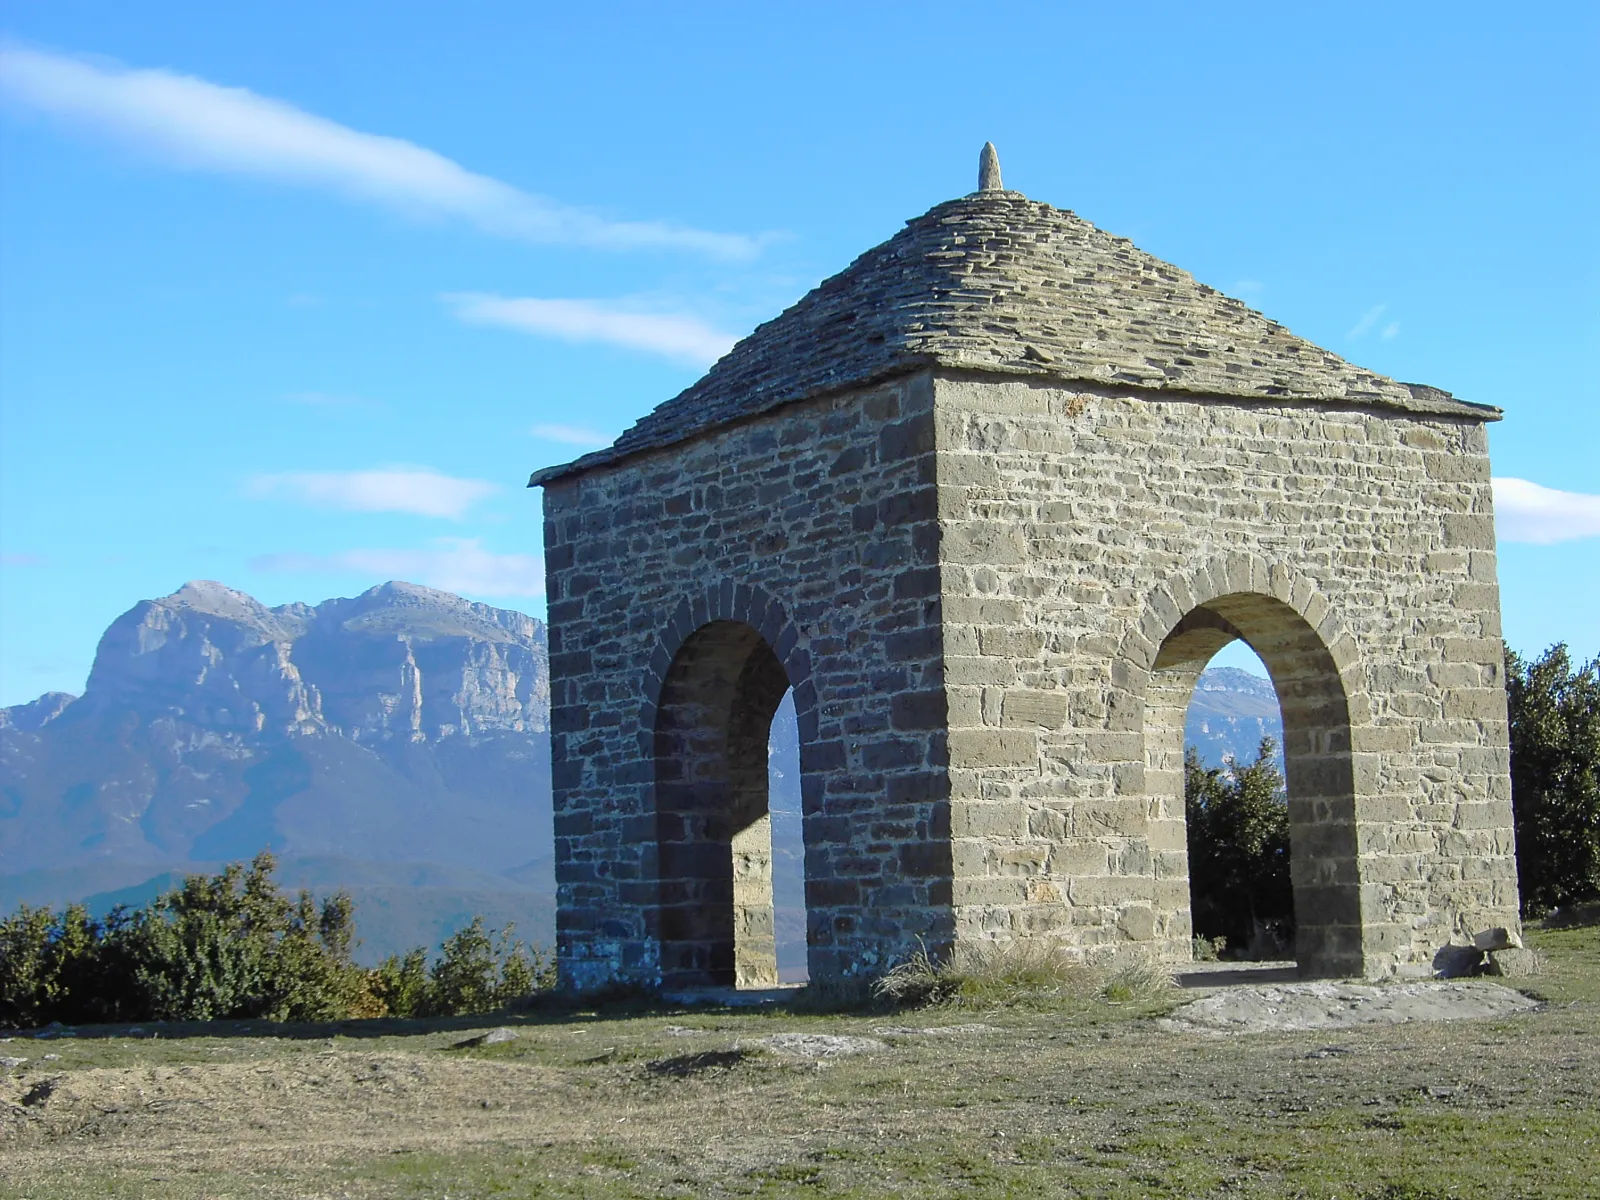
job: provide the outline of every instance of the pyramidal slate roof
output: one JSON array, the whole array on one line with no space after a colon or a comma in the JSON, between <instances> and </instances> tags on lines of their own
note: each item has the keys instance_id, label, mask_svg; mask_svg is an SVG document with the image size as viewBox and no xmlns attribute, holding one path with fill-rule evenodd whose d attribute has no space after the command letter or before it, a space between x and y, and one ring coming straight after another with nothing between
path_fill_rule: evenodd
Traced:
<instances>
[{"instance_id":1,"label":"pyramidal slate roof","mask_svg":"<svg viewBox=\"0 0 1600 1200\"><path fill-rule=\"evenodd\" d=\"M1074 215L1014 192L990 188L938 205L737 343L699 381L637 422L609 447L533 474L531 487L693 438L704 431L802 399L866 385L928 366L1174 393L1284 401L1343 402L1492 421L1500 410L1464 402L1437 388L1399 382L1350 364L1173 266Z\"/></svg>"}]
</instances>

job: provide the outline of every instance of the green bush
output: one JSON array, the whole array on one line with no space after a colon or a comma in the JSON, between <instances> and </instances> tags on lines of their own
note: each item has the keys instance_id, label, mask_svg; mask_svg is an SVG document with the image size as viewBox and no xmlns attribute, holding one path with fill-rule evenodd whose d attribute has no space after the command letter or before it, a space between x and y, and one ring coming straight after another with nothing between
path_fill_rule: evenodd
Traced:
<instances>
[{"instance_id":1,"label":"green bush","mask_svg":"<svg viewBox=\"0 0 1600 1200\"><path fill-rule=\"evenodd\" d=\"M132 920L120 906L101 921L92 920L82 906L72 905L59 915L48 909L23 905L11 916L0 920L0 1028L33 1026L57 1020L67 1023L119 1020L140 1011L130 996L132 967L125 938Z\"/></svg>"},{"instance_id":2,"label":"green bush","mask_svg":"<svg viewBox=\"0 0 1600 1200\"><path fill-rule=\"evenodd\" d=\"M392 955L383 961L372 973L372 992L385 1014L402 1017L415 1017L423 1014L428 1006L428 992L429 982L426 952L419 946L402 956Z\"/></svg>"},{"instance_id":3,"label":"green bush","mask_svg":"<svg viewBox=\"0 0 1600 1200\"><path fill-rule=\"evenodd\" d=\"M372 993L390 1015L406 1017L460 1015L502 1009L556 985L554 964L543 953L512 939L512 926L493 938L479 917L444 941L438 961L429 970L425 953L419 947L402 956L391 956L372 972Z\"/></svg>"},{"instance_id":4,"label":"green bush","mask_svg":"<svg viewBox=\"0 0 1600 1200\"><path fill-rule=\"evenodd\" d=\"M136 993L143 1010L140 1019L179 1020L258 1018L279 1021L327 1020L349 1016L364 991L365 973L348 961L353 941L353 907L348 895L335 894L318 909L307 891L291 902L272 881L276 860L265 850L246 869L232 863L216 876L192 876L137 915L126 933Z\"/></svg>"},{"instance_id":5,"label":"green bush","mask_svg":"<svg viewBox=\"0 0 1600 1200\"><path fill-rule=\"evenodd\" d=\"M1255 761L1243 765L1230 760L1225 768L1204 768L1192 746L1185 753L1185 808L1194 935L1254 956L1279 954L1293 945L1294 915L1290 868L1288 815L1284 780L1275 763L1275 741L1266 738L1260 743Z\"/></svg>"},{"instance_id":6,"label":"green bush","mask_svg":"<svg viewBox=\"0 0 1600 1200\"><path fill-rule=\"evenodd\" d=\"M422 948L389 959L372 972L351 964L355 935L354 905L347 894L334 894L318 906L306 891L291 900L274 883L275 858L264 851L247 868L234 863L215 876L192 876L141 911L116 910L98 923L77 905L58 916L49 909L24 907L0 922L0 1027L144 1020L266 1019L276 1021L316 1021L366 1017L451 1015L500 1009L554 983L553 964L539 952L512 940L510 928L493 938L480 917L447 940L431 972Z\"/></svg>"},{"instance_id":7,"label":"green bush","mask_svg":"<svg viewBox=\"0 0 1600 1200\"><path fill-rule=\"evenodd\" d=\"M1566 645L1556 644L1531 663L1506 647L1506 671L1510 732L1512 789L1520 892L1525 915L1534 916L1600 896L1600 658L1574 670Z\"/></svg>"}]
</instances>

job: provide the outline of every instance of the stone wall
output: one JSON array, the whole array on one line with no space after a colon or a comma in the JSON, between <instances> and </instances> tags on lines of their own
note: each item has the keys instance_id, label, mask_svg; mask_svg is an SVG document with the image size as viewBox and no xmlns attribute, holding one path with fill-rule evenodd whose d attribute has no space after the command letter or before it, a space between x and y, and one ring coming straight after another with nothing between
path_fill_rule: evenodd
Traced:
<instances>
[{"instance_id":1,"label":"stone wall","mask_svg":"<svg viewBox=\"0 0 1600 1200\"><path fill-rule=\"evenodd\" d=\"M1423 974L1441 945L1518 919L1486 430L1472 417L1322 403L1191 397L937 370L867 389L793 404L545 485L560 959L566 981L586 988L619 976L648 983L770 983L770 834L765 820L764 727L786 684L794 687L800 735L811 971L816 978L874 974L915 947L1050 936L1094 962L1132 953L1187 959L1190 940L1181 768L1183 713L1200 668L1225 643L1242 635L1267 662L1283 707L1299 961L1308 974Z\"/></svg>"},{"instance_id":2,"label":"stone wall","mask_svg":"<svg viewBox=\"0 0 1600 1200\"><path fill-rule=\"evenodd\" d=\"M742 676L761 656L734 636L719 650L696 633L719 621L756 630L793 685L800 729L811 967L820 976L874 972L919 935L937 947L950 939L950 851L944 763L931 379L926 373L871 389L806 402L658 451L548 484L545 494L560 967L567 984L590 988L618 976L642 982L733 982L721 929L688 928L697 895L738 910L739 925L759 937L751 897L760 890L763 865L746 826L697 818L655 781L681 766L713 791L743 792L747 769L694 711L711 711L719 679L725 715L737 696L766 694ZM674 960L662 962L663 932Z\"/></svg>"},{"instance_id":3,"label":"stone wall","mask_svg":"<svg viewBox=\"0 0 1600 1200\"><path fill-rule=\"evenodd\" d=\"M1496 924L1516 928L1517 906L1493 525L1485 429L1477 421L1331 405L1190 399L942 374L935 387L956 930L964 941L1050 935L1098 960L1140 946L1187 958L1189 933L1182 816L1181 710L1204 658L1242 632L1272 669L1284 710L1302 966L1316 973L1423 973L1440 945Z\"/></svg>"}]
</instances>

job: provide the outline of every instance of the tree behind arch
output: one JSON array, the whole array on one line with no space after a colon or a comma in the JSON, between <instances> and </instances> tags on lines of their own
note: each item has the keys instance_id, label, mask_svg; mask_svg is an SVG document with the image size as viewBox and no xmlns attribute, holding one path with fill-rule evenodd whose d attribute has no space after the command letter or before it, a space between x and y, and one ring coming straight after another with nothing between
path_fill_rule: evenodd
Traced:
<instances>
[{"instance_id":1,"label":"tree behind arch","mask_svg":"<svg viewBox=\"0 0 1600 1200\"><path fill-rule=\"evenodd\" d=\"M1288 814L1284 781L1276 765L1276 744L1272 738L1263 738L1255 761L1244 765L1230 758L1224 768L1204 768L1193 746L1185 751L1185 803L1193 925L1196 936L1210 939L1223 938L1234 953L1265 953L1268 941L1278 942L1275 952L1293 944L1294 918Z\"/></svg>"}]
</instances>

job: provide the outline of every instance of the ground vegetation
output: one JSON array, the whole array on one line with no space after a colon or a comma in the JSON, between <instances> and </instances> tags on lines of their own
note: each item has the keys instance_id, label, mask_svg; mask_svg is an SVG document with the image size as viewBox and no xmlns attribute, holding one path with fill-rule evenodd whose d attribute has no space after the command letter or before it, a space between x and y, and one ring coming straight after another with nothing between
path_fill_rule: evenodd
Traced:
<instances>
[{"instance_id":1,"label":"ground vegetation","mask_svg":"<svg viewBox=\"0 0 1600 1200\"><path fill-rule=\"evenodd\" d=\"M1164 998L1116 1001L1106 993L1046 995L814 1015L785 1004L762 1010L629 1003L529 1010L493 1018L386 1019L289 1025L256 1021L88 1026L0 1043L0 1056L24 1061L0 1074L0 1194L59 1200L84 1196L430 1198L443 1196L654 1197L1259 1197L1281 1200L1416 1200L1592 1197L1600 1188L1600 927L1528 925L1527 937L1547 961L1534 983L1544 1008L1504 1018L1219 1036L1162 1027L1166 1009L1201 992L1174 988Z\"/></svg>"},{"instance_id":2,"label":"ground vegetation","mask_svg":"<svg viewBox=\"0 0 1600 1200\"><path fill-rule=\"evenodd\" d=\"M25 1028L51 1023L249 1019L308 1021L391 1016L430 1016L492 1011L522 1000L554 983L549 958L515 940L510 928L494 935L479 917L446 940L431 963L424 949L390 957L371 971L351 963L356 934L354 906L348 894L336 893L317 903L307 891L286 895L274 881L275 858L263 851L249 865L231 864L215 875L194 875L138 911L119 908L96 920L80 905L62 911L24 906L0 921L0 1028Z\"/></svg>"},{"instance_id":3,"label":"ground vegetation","mask_svg":"<svg viewBox=\"0 0 1600 1200\"><path fill-rule=\"evenodd\" d=\"M1506 673L1511 750L1511 769L1520 892L1524 915L1536 916L1600 897L1600 658L1575 666L1565 644L1557 644L1536 659L1526 659L1506 647Z\"/></svg>"}]
</instances>

